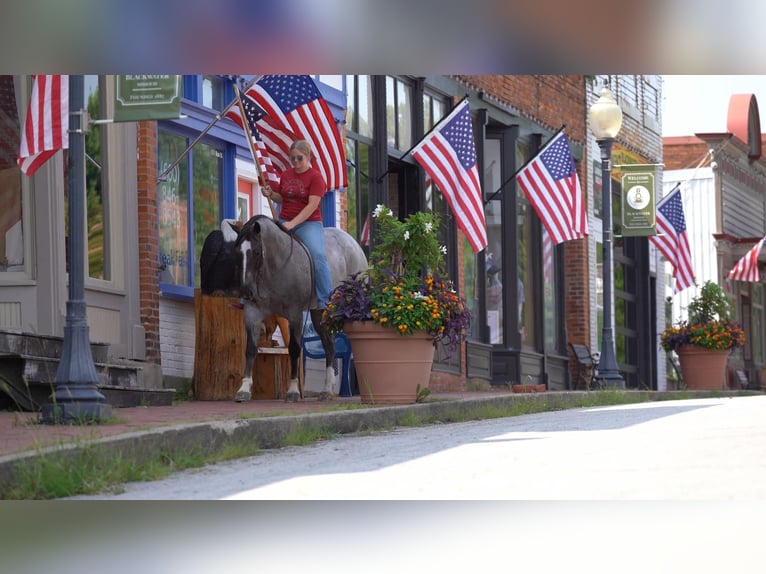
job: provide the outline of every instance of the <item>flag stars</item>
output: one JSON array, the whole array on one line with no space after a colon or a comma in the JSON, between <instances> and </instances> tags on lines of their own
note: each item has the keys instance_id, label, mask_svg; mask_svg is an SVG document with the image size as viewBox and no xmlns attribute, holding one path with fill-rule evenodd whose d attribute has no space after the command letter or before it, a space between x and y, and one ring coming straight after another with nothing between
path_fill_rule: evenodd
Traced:
<instances>
[{"instance_id":1,"label":"flag stars","mask_svg":"<svg viewBox=\"0 0 766 574\"><path fill-rule=\"evenodd\" d=\"M467 106L443 127L441 133L450 145L455 151L464 169L469 170L476 164L476 158L471 119L469 109Z\"/></svg>"},{"instance_id":2,"label":"flag stars","mask_svg":"<svg viewBox=\"0 0 766 574\"><path fill-rule=\"evenodd\" d=\"M541 160L551 175L556 181L570 176L575 170L573 160L568 143L564 138L558 138L546 149L540 155Z\"/></svg>"}]
</instances>

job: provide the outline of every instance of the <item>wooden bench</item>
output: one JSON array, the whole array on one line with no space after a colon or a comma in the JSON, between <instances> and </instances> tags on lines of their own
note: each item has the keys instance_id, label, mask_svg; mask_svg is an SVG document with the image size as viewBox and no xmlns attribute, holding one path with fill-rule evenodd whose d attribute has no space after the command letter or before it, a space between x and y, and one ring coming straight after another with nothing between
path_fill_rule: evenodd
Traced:
<instances>
[{"instance_id":1,"label":"wooden bench","mask_svg":"<svg viewBox=\"0 0 766 574\"><path fill-rule=\"evenodd\" d=\"M598 355L591 353L587 345L570 343L569 346L572 350L577 364L576 378L573 387L575 390L582 387L588 390L594 382L598 365Z\"/></svg>"}]
</instances>

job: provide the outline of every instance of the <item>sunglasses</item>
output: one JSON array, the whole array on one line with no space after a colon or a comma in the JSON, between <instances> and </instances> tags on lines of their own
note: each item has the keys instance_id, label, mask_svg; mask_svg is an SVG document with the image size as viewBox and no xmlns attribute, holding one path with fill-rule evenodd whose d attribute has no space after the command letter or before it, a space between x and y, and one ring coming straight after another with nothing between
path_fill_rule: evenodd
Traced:
<instances>
[{"instance_id":1,"label":"sunglasses","mask_svg":"<svg viewBox=\"0 0 766 574\"><path fill-rule=\"evenodd\" d=\"M303 155L297 155L293 156L290 156L290 161L303 161L304 157Z\"/></svg>"}]
</instances>

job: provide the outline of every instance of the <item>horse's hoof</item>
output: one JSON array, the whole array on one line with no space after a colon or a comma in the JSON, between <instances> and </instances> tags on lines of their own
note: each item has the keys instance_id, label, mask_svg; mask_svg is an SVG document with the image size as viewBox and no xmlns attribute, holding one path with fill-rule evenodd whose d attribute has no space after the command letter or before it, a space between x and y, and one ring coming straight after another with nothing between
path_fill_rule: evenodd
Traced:
<instances>
[{"instance_id":1,"label":"horse's hoof","mask_svg":"<svg viewBox=\"0 0 766 574\"><path fill-rule=\"evenodd\" d=\"M236 395L235 400L237 402L243 402L250 401L251 399L251 393L246 391L238 391Z\"/></svg>"},{"instance_id":2,"label":"horse's hoof","mask_svg":"<svg viewBox=\"0 0 766 574\"><path fill-rule=\"evenodd\" d=\"M334 394L330 392L323 391L319 393L318 398L319 401L324 401L331 400L333 399L335 395Z\"/></svg>"},{"instance_id":3,"label":"horse's hoof","mask_svg":"<svg viewBox=\"0 0 766 574\"><path fill-rule=\"evenodd\" d=\"M298 393L292 392L294 393L287 393L285 400L287 402L298 402L299 398L299 393Z\"/></svg>"}]
</instances>

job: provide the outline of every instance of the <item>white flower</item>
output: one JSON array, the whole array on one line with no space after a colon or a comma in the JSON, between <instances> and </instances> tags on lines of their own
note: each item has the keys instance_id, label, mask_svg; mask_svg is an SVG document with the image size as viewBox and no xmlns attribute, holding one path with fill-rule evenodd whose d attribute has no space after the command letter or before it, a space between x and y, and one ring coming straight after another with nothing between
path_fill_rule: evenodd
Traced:
<instances>
[{"instance_id":1,"label":"white flower","mask_svg":"<svg viewBox=\"0 0 766 574\"><path fill-rule=\"evenodd\" d=\"M426 222L424 226L425 228L426 233L430 233L432 230L433 226L432 222L428 221L430 222Z\"/></svg>"},{"instance_id":2,"label":"white flower","mask_svg":"<svg viewBox=\"0 0 766 574\"><path fill-rule=\"evenodd\" d=\"M385 214L389 213L389 211L387 207L381 204L377 204L376 208L375 209L372 213L373 218L377 218L382 214L386 215Z\"/></svg>"},{"instance_id":3,"label":"white flower","mask_svg":"<svg viewBox=\"0 0 766 574\"><path fill-rule=\"evenodd\" d=\"M447 253L447 247L445 245L441 245L443 246L440 246L440 250L443 255L446 255Z\"/></svg>"},{"instance_id":4,"label":"white flower","mask_svg":"<svg viewBox=\"0 0 766 574\"><path fill-rule=\"evenodd\" d=\"M409 231L408 230L404 232L404 240L407 241L409 239L410 235Z\"/></svg>"}]
</instances>

